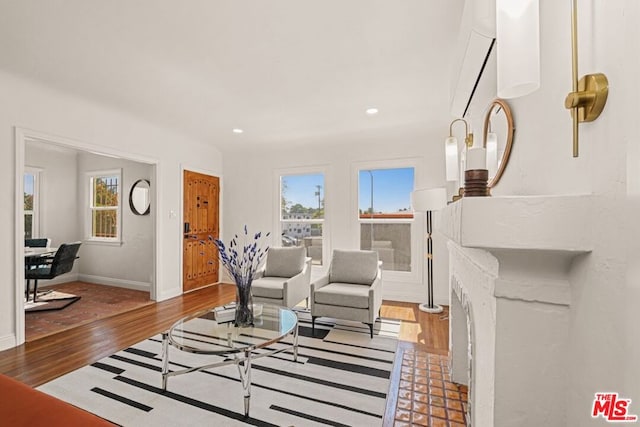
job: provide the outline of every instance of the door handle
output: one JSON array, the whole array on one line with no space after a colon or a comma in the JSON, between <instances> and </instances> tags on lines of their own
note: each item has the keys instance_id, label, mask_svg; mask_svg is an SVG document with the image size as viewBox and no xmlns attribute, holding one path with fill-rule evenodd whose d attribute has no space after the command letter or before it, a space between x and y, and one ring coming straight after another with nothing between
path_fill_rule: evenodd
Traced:
<instances>
[{"instance_id":1,"label":"door handle","mask_svg":"<svg viewBox=\"0 0 640 427\"><path fill-rule=\"evenodd\" d=\"M190 229L190 224L189 222L185 222L184 225L184 234L189 233Z\"/></svg>"}]
</instances>

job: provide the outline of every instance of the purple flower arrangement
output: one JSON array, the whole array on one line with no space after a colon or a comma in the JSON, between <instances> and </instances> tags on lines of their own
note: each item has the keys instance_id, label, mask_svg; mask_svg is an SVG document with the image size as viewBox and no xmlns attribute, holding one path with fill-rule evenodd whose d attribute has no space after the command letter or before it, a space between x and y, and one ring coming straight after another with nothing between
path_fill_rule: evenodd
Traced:
<instances>
[{"instance_id":1,"label":"purple flower arrangement","mask_svg":"<svg viewBox=\"0 0 640 427\"><path fill-rule=\"evenodd\" d=\"M248 326L253 324L253 312L251 290L251 285L254 277L261 266L264 260L269 247L260 245L260 239L263 237L261 232L255 233L251 239L245 224L242 239L242 248L239 243L239 236L236 234L227 247L222 240L210 237L218 248L219 258L225 269L233 279L236 285L236 311L235 322L236 326ZM271 233L265 233L264 238L268 237Z\"/></svg>"},{"instance_id":2,"label":"purple flower arrangement","mask_svg":"<svg viewBox=\"0 0 640 427\"><path fill-rule=\"evenodd\" d=\"M261 247L259 244L262 234L261 232L255 233L251 241L246 224L244 227L243 245L241 249L238 242L239 236L236 234L227 247L222 240L218 239L212 238L219 251L219 257L224 267L239 287L250 286L252 280L264 261L269 246ZM266 233L265 238L271 234Z\"/></svg>"}]
</instances>

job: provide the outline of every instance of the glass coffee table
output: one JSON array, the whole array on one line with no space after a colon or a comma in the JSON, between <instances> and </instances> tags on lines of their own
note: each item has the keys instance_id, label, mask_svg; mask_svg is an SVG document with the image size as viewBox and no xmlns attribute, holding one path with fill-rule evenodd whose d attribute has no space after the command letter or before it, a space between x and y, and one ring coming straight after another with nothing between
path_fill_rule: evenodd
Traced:
<instances>
[{"instance_id":1,"label":"glass coffee table","mask_svg":"<svg viewBox=\"0 0 640 427\"><path fill-rule=\"evenodd\" d=\"M244 416L249 417L251 389L251 365L253 360L288 350L293 349L293 360L297 362L298 342L298 320L296 314L288 308L263 303L261 314L254 316L254 327L235 327L233 320L226 322L217 322L213 308L193 314L174 323L168 331L162 334L163 339L162 350L162 388L166 390L169 377L232 364L237 366L244 393ZM182 351L199 354L223 356L225 360L201 366L173 371L169 371L169 347L174 347ZM276 350L257 351L280 341L289 334L293 334L293 344Z\"/></svg>"}]
</instances>

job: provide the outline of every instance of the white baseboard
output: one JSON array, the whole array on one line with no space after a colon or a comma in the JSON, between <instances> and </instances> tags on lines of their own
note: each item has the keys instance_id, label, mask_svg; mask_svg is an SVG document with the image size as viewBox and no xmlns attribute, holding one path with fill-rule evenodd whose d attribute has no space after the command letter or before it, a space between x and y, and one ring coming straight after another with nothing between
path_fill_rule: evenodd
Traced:
<instances>
[{"instance_id":1,"label":"white baseboard","mask_svg":"<svg viewBox=\"0 0 640 427\"><path fill-rule=\"evenodd\" d=\"M0 337L0 351L3 350L16 347L17 345L16 337L14 334L11 334Z\"/></svg>"},{"instance_id":2,"label":"white baseboard","mask_svg":"<svg viewBox=\"0 0 640 427\"><path fill-rule=\"evenodd\" d=\"M56 277L56 278L49 280L39 280L38 284L40 289L50 286L73 281L78 281L79 273L70 272ZM33 289L33 283L31 283L31 289Z\"/></svg>"},{"instance_id":3,"label":"white baseboard","mask_svg":"<svg viewBox=\"0 0 640 427\"><path fill-rule=\"evenodd\" d=\"M383 300L417 303L424 303L427 301L426 288L423 284L417 283L418 284L398 282L383 281ZM441 305L449 305L449 301L447 297L440 299L438 295L434 295L434 303Z\"/></svg>"},{"instance_id":4,"label":"white baseboard","mask_svg":"<svg viewBox=\"0 0 640 427\"><path fill-rule=\"evenodd\" d=\"M106 285L119 287L129 289L150 292L151 288L151 283L120 279L98 276L93 275L79 274L77 280L82 281L93 283Z\"/></svg>"}]
</instances>

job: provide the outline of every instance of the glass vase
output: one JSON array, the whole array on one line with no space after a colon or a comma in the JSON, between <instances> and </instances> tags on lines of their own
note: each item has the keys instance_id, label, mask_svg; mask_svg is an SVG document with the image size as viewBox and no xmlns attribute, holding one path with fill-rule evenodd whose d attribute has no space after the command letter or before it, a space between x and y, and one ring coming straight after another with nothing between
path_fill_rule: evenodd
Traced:
<instances>
[{"instance_id":1,"label":"glass vase","mask_svg":"<svg viewBox=\"0 0 640 427\"><path fill-rule=\"evenodd\" d=\"M253 326L254 322L254 317L251 287L251 281L247 284L236 284L236 303L235 320L234 325L237 327L246 327Z\"/></svg>"}]
</instances>

